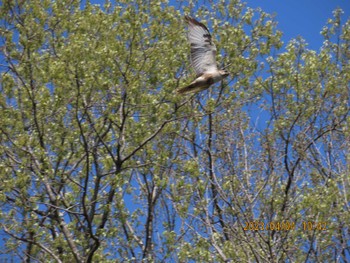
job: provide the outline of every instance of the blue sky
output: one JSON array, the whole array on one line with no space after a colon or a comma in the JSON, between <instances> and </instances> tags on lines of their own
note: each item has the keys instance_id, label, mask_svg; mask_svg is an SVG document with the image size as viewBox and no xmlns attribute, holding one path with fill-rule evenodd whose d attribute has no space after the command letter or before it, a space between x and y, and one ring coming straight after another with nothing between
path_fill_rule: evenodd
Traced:
<instances>
[{"instance_id":1,"label":"blue sky","mask_svg":"<svg viewBox=\"0 0 350 263\"><path fill-rule=\"evenodd\" d=\"M322 44L323 40L322 36L320 34L322 27L326 25L327 20L333 16L332 13L338 6L344 11L343 17L344 21L350 18L350 0L244 0L247 4L247 6L252 8L261 7L266 13L276 14L276 20L278 23L278 29L284 33L283 40L286 42L298 36L302 36L309 45L309 49L319 50Z\"/></svg>"},{"instance_id":2,"label":"blue sky","mask_svg":"<svg viewBox=\"0 0 350 263\"><path fill-rule=\"evenodd\" d=\"M283 32L283 41L286 43L293 38L301 35L309 45L309 48L317 51L322 45L323 39L320 33L321 29L325 26L328 19L333 17L332 12L339 7L344 11L343 17L344 21L349 19L350 15L350 0L241 0L242 2L246 2L248 7L254 8L261 7L265 12L276 15L276 20L278 23L278 29ZM91 3L103 5L105 1L103 0L90 0ZM177 0L169 0L170 4ZM205 1L207 5L209 3Z\"/></svg>"}]
</instances>

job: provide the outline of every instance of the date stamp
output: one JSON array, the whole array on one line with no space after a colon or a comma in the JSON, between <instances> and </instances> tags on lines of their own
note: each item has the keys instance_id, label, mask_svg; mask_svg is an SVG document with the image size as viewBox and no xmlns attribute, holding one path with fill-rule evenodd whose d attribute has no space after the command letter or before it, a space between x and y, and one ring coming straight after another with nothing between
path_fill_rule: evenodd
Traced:
<instances>
[{"instance_id":1,"label":"date stamp","mask_svg":"<svg viewBox=\"0 0 350 263\"><path fill-rule=\"evenodd\" d=\"M249 222L245 222L243 229L245 231L270 231L268 230L277 231L291 231L295 230L300 227L304 231L323 231L327 230L327 222L319 222L303 221L300 225L296 225L295 222L285 221L274 221L270 222L258 221L247 221Z\"/></svg>"}]
</instances>

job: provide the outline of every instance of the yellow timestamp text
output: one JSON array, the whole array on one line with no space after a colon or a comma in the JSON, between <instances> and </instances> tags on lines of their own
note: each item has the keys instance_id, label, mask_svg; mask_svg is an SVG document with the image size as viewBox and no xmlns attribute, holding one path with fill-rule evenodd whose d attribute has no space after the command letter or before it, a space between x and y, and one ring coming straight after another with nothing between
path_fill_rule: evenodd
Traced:
<instances>
[{"instance_id":1,"label":"yellow timestamp text","mask_svg":"<svg viewBox=\"0 0 350 263\"><path fill-rule=\"evenodd\" d=\"M327 222L315 222L309 221L305 221L303 222L302 223L302 228L304 231L308 231L317 230L322 231L327 230Z\"/></svg>"},{"instance_id":2,"label":"yellow timestamp text","mask_svg":"<svg viewBox=\"0 0 350 263\"><path fill-rule=\"evenodd\" d=\"M274 221L270 222L258 221L249 221L244 223L243 231L270 231L268 230L276 231L291 231L296 230L297 226L296 226L295 222L285 221ZM301 222L301 230L306 231L316 230L321 231L327 230L327 222L319 222L303 221L305 222Z\"/></svg>"},{"instance_id":3,"label":"yellow timestamp text","mask_svg":"<svg viewBox=\"0 0 350 263\"><path fill-rule=\"evenodd\" d=\"M279 222L279 221L268 222L258 221L252 221L250 222L245 222L245 225L243 229L245 231L258 231L271 230L282 231L287 230L285 231L295 230L295 222L283 221Z\"/></svg>"}]
</instances>

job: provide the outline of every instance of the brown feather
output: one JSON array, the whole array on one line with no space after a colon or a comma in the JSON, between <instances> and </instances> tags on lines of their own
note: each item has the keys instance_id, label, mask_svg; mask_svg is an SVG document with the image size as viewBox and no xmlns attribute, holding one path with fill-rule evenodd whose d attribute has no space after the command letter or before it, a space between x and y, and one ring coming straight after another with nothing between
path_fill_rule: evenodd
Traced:
<instances>
[{"instance_id":1,"label":"brown feather","mask_svg":"<svg viewBox=\"0 0 350 263\"><path fill-rule=\"evenodd\" d=\"M191 83L190 85L183 87L177 90L177 93L180 94L194 93L200 91L204 90L208 88L209 88L210 85L200 86L199 86L195 83Z\"/></svg>"},{"instance_id":2,"label":"brown feather","mask_svg":"<svg viewBox=\"0 0 350 263\"><path fill-rule=\"evenodd\" d=\"M186 15L185 17L185 21L188 23L192 23L192 24L200 26L204 28L209 34L209 30L208 29L203 23L199 22L193 18L189 16Z\"/></svg>"}]
</instances>

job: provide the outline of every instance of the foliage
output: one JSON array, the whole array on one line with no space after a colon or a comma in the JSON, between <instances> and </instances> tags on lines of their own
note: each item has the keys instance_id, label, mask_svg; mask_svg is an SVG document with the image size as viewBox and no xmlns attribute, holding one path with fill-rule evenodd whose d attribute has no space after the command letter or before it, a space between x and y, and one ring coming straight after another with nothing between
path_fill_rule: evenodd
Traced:
<instances>
[{"instance_id":1,"label":"foliage","mask_svg":"<svg viewBox=\"0 0 350 263\"><path fill-rule=\"evenodd\" d=\"M350 21L341 22L341 10L334 11L334 16L322 30L324 44L319 52L308 49L303 38L292 40L282 49L281 35L272 17L260 10L251 10L237 0L220 1L214 10L194 7L195 3L177 2L175 7L164 0L153 3L143 0L108 2L102 7L78 1L6 1L1 4L1 29L0 161L0 222L3 241L0 253L29 262L169 262L252 262L269 262L338 261L349 257L349 163ZM219 85L193 96L180 97L173 91L178 87L187 84L194 74L189 72L188 53L183 14L195 11L199 18L207 22L218 42L218 61L231 72L231 77ZM296 229L246 230L249 223L292 222ZM326 229L303 229L304 223L325 223Z\"/></svg>"}]
</instances>

